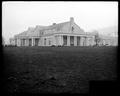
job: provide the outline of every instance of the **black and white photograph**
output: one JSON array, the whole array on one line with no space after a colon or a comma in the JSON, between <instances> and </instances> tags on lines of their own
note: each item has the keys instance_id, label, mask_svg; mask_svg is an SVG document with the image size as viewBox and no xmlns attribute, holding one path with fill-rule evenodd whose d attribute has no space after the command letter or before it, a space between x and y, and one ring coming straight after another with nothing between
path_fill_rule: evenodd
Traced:
<instances>
[{"instance_id":1,"label":"black and white photograph","mask_svg":"<svg viewBox=\"0 0 120 96\"><path fill-rule=\"evenodd\" d=\"M4 74L3 79L4 82L3 93L19 93L42 94L59 94L63 93L74 94L89 94L91 90L91 81L117 81L117 68L116 70L117 62L118 36L118 2L116 1L80 1L33 1L2 1L2 40L3 62L4 67L3 74Z\"/></svg>"}]
</instances>

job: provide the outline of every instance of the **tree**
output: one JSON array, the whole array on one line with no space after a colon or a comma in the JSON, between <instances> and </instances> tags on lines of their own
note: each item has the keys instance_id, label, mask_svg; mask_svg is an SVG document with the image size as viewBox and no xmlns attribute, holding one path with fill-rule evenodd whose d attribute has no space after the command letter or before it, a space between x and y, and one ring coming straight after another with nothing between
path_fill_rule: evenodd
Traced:
<instances>
[{"instance_id":1,"label":"tree","mask_svg":"<svg viewBox=\"0 0 120 96\"><path fill-rule=\"evenodd\" d=\"M97 31L93 31L95 32L95 40L96 46L98 46L101 40L101 39L98 32Z\"/></svg>"}]
</instances>

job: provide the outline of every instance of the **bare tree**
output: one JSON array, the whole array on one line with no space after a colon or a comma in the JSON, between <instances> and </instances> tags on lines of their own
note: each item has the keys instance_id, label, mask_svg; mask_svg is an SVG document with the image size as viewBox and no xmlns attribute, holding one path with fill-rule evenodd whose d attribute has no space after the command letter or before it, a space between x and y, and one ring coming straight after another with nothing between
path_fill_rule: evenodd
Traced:
<instances>
[{"instance_id":1,"label":"bare tree","mask_svg":"<svg viewBox=\"0 0 120 96\"><path fill-rule=\"evenodd\" d=\"M101 41L101 39L99 35L98 31L94 31L95 35L95 42L96 44L94 45L99 46L99 44Z\"/></svg>"}]
</instances>

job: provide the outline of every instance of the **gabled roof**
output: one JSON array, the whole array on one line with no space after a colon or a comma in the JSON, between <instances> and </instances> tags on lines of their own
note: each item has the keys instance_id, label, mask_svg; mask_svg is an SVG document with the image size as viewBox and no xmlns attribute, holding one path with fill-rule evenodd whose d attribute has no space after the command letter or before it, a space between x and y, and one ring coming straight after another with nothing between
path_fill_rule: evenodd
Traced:
<instances>
[{"instance_id":1,"label":"gabled roof","mask_svg":"<svg viewBox=\"0 0 120 96\"><path fill-rule=\"evenodd\" d=\"M62 22L64 23L60 23L48 26L42 26L38 25L34 28L30 28L29 26L28 30L16 35L17 36L39 36L41 34L39 33L40 31L44 32L46 30L50 30L54 29L58 31L61 29L62 29L62 27L66 24L71 23L69 22Z\"/></svg>"},{"instance_id":2,"label":"gabled roof","mask_svg":"<svg viewBox=\"0 0 120 96\"><path fill-rule=\"evenodd\" d=\"M60 23L53 25L49 26L48 29L60 29L65 25L71 22L62 22L64 23Z\"/></svg>"},{"instance_id":3,"label":"gabled roof","mask_svg":"<svg viewBox=\"0 0 120 96\"><path fill-rule=\"evenodd\" d=\"M33 36L41 36L42 34L42 32L46 34L46 29L47 30L50 30L48 31L47 31L49 35L49 33L52 34L58 32L60 33L61 32L65 33L63 32L69 33L70 28L69 27L71 23L71 21L66 21L68 22L57 23L59 24L53 23L53 25L47 26L43 26L37 25L37 26L33 28L34 27L29 27L28 30L21 33L15 36L21 36L19 37L23 36L27 36L25 37L30 36L32 37ZM75 27L76 25L76 30L79 30L80 32L80 34L85 34L83 29L82 29L74 22ZM77 32L79 31L74 31ZM67 30L66 28L67 26Z\"/></svg>"},{"instance_id":4,"label":"gabled roof","mask_svg":"<svg viewBox=\"0 0 120 96\"><path fill-rule=\"evenodd\" d=\"M64 23L60 23L48 26L44 27L41 31L45 32L43 31L47 30L51 30L56 29L58 32L61 28L62 29L63 26L71 22L62 22Z\"/></svg>"}]
</instances>

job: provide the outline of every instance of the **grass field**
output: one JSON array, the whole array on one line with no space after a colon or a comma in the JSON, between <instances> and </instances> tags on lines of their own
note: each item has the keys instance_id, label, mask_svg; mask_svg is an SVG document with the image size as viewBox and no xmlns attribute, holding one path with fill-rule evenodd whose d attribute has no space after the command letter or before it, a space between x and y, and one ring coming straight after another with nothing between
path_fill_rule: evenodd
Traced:
<instances>
[{"instance_id":1,"label":"grass field","mask_svg":"<svg viewBox=\"0 0 120 96\"><path fill-rule=\"evenodd\" d=\"M41 93L49 92L56 93L62 93L66 92L73 93L87 93L89 90L89 81L92 80L115 80L116 78L116 71L117 57L116 59L117 53L117 47L110 47L106 46L108 47L4 47L3 51L4 55L4 63L5 69L4 71L6 83L5 89L10 92L20 92Z\"/></svg>"}]
</instances>

